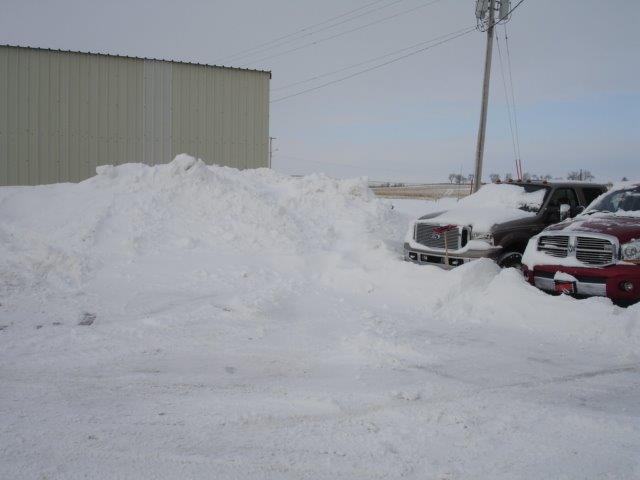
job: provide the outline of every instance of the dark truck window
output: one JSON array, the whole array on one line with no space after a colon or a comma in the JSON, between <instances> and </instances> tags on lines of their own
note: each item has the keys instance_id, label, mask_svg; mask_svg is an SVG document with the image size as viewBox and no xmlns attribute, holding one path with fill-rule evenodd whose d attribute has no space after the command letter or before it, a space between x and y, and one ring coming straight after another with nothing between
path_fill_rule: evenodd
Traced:
<instances>
[{"instance_id":1,"label":"dark truck window","mask_svg":"<svg viewBox=\"0 0 640 480\"><path fill-rule=\"evenodd\" d=\"M575 191L571 188L558 188L554 193L549 203L549 207L559 208L561 204L566 204L570 205L572 211L575 211L576 207L579 205Z\"/></svg>"},{"instance_id":2,"label":"dark truck window","mask_svg":"<svg viewBox=\"0 0 640 480\"><path fill-rule=\"evenodd\" d=\"M576 193L573 188L559 188L554 191L547 208L547 221L551 223L556 223L560 221L560 205L567 204L570 206L570 216L573 217L577 212L577 207L579 204Z\"/></svg>"},{"instance_id":3,"label":"dark truck window","mask_svg":"<svg viewBox=\"0 0 640 480\"><path fill-rule=\"evenodd\" d=\"M585 198L586 206L590 205L595 199L603 193L604 193L604 189L593 187L586 187L584 188L583 189L583 194Z\"/></svg>"}]
</instances>

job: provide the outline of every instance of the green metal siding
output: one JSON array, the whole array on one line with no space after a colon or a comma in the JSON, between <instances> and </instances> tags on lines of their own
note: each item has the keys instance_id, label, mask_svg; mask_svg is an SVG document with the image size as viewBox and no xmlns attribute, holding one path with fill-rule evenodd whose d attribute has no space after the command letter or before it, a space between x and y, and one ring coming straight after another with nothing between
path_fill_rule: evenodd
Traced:
<instances>
[{"instance_id":1,"label":"green metal siding","mask_svg":"<svg viewBox=\"0 0 640 480\"><path fill-rule=\"evenodd\" d=\"M266 167L268 163L269 73L164 61L5 46L0 46L0 185L28 185L82 180L94 175L97 165L137 162L152 164L168 162L178 153L189 153L207 162L242 168Z\"/></svg>"}]
</instances>

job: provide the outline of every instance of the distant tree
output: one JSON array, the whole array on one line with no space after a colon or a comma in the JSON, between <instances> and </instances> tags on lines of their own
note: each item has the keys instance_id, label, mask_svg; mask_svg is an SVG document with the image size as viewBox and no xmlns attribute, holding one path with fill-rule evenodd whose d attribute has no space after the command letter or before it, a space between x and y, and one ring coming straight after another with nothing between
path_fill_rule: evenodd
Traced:
<instances>
[{"instance_id":1,"label":"distant tree","mask_svg":"<svg viewBox=\"0 0 640 480\"><path fill-rule=\"evenodd\" d=\"M522 176L522 180L527 181L531 180L532 178L531 174L528 172L524 172Z\"/></svg>"},{"instance_id":2,"label":"distant tree","mask_svg":"<svg viewBox=\"0 0 640 480\"><path fill-rule=\"evenodd\" d=\"M628 179L625 175L621 180L621 181L626 182L628 181Z\"/></svg>"},{"instance_id":3,"label":"distant tree","mask_svg":"<svg viewBox=\"0 0 640 480\"><path fill-rule=\"evenodd\" d=\"M455 174L455 178L454 179L455 183L459 185L460 184L463 182L464 177L460 174Z\"/></svg>"},{"instance_id":4,"label":"distant tree","mask_svg":"<svg viewBox=\"0 0 640 480\"><path fill-rule=\"evenodd\" d=\"M585 170L581 169L577 171L570 171L567 176L568 181L569 180L588 181L594 179L595 177L589 170Z\"/></svg>"},{"instance_id":5,"label":"distant tree","mask_svg":"<svg viewBox=\"0 0 640 480\"><path fill-rule=\"evenodd\" d=\"M458 174L452 173L450 173L448 177L450 183L453 183L457 178Z\"/></svg>"},{"instance_id":6,"label":"distant tree","mask_svg":"<svg viewBox=\"0 0 640 480\"><path fill-rule=\"evenodd\" d=\"M549 181L553 179L553 176L549 174L544 174L539 177L540 179L545 181Z\"/></svg>"},{"instance_id":7,"label":"distant tree","mask_svg":"<svg viewBox=\"0 0 640 480\"><path fill-rule=\"evenodd\" d=\"M506 173L505 176L505 181L513 180L513 177L511 173Z\"/></svg>"},{"instance_id":8,"label":"distant tree","mask_svg":"<svg viewBox=\"0 0 640 480\"><path fill-rule=\"evenodd\" d=\"M492 183L497 183L499 180L500 182L500 175L496 173L491 173L489 176L490 179Z\"/></svg>"}]
</instances>

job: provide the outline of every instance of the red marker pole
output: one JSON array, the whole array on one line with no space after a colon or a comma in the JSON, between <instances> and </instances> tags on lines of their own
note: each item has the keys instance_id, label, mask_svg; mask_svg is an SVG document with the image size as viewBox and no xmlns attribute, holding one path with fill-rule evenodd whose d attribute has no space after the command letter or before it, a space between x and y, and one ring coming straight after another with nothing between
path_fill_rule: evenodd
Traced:
<instances>
[{"instance_id":1,"label":"red marker pole","mask_svg":"<svg viewBox=\"0 0 640 480\"><path fill-rule=\"evenodd\" d=\"M447 240L447 236L445 231L444 237L445 249L445 262L447 266L449 266L448 247Z\"/></svg>"},{"instance_id":2,"label":"red marker pole","mask_svg":"<svg viewBox=\"0 0 640 480\"><path fill-rule=\"evenodd\" d=\"M448 245L446 232L456 229L457 229L457 225L446 225L444 226L438 227L433 229L433 232L437 234L443 234L444 236L445 252L445 261L447 266L449 266Z\"/></svg>"}]
</instances>

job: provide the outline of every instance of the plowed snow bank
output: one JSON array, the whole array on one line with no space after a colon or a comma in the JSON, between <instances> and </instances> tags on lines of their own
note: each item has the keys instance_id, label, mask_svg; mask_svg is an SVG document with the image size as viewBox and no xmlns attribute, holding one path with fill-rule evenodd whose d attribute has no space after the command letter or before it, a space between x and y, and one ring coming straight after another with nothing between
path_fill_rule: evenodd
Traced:
<instances>
[{"instance_id":1,"label":"plowed snow bank","mask_svg":"<svg viewBox=\"0 0 640 480\"><path fill-rule=\"evenodd\" d=\"M4 220L0 226L0 274L6 287L22 288L47 282L57 286L78 286L97 272L104 263L173 249L179 251L196 247L214 254L231 250L239 253L260 252L266 255L313 255L323 252L339 252L347 256L361 251L382 250L389 258L396 255L388 248L393 245L398 228L405 228L387 204L376 201L364 180L337 181L321 175L314 175L298 179L280 175L266 169L240 172L234 169L207 165L191 157L182 154L169 164L150 167L140 164L99 167L97 176L78 184L64 184L31 188L10 188L0 190L0 206Z\"/></svg>"}]
</instances>

